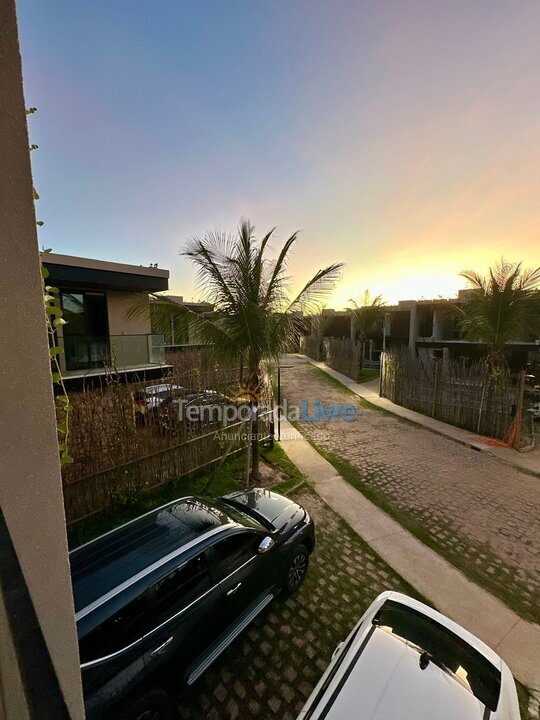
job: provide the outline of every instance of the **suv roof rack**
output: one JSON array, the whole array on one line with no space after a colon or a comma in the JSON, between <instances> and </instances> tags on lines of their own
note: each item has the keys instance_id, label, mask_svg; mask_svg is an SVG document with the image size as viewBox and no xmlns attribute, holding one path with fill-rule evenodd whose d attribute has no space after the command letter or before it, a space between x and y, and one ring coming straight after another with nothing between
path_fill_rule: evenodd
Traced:
<instances>
[{"instance_id":1,"label":"suv roof rack","mask_svg":"<svg viewBox=\"0 0 540 720\"><path fill-rule=\"evenodd\" d=\"M75 608L77 619L86 615L92 610L168 561L198 542L204 537L234 523L222 509L198 498L188 497L174 501L152 511L92 541L70 553L71 570Z\"/></svg>"}]
</instances>

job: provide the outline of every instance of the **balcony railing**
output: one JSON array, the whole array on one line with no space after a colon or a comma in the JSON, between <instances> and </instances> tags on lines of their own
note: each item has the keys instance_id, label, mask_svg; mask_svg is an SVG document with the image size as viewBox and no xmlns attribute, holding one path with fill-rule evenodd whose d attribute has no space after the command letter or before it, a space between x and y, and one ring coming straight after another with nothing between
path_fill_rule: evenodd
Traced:
<instances>
[{"instance_id":1,"label":"balcony railing","mask_svg":"<svg viewBox=\"0 0 540 720\"><path fill-rule=\"evenodd\" d=\"M106 368L115 368L119 370L124 370L153 365L165 365L165 348L163 335L147 334L129 335L92 336L84 335L67 335L59 339L60 345L65 349L62 358L66 372L72 372Z\"/></svg>"}]
</instances>

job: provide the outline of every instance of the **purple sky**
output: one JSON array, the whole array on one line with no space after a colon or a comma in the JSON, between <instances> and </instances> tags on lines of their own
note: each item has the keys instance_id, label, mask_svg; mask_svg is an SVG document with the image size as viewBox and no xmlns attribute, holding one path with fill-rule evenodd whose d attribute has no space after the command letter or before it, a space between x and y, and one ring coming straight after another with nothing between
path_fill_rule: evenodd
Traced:
<instances>
[{"instance_id":1,"label":"purple sky","mask_svg":"<svg viewBox=\"0 0 540 720\"><path fill-rule=\"evenodd\" d=\"M241 214L250 218L261 233L277 224L279 241L298 228L303 230L290 268L298 285L323 265L340 260L348 264L334 300L338 307L367 288L389 300L450 294L463 284L456 272L470 266L482 271L500 256L540 265L540 3L534 1L454 0L393 1L235 0L209 2L100 0L18 0L27 103L40 111L29 119L31 140L41 148L32 155L40 218L46 221L39 242L59 252L141 264L156 263L171 270L171 289L189 298L198 296L191 267L177 254L187 237L215 227L234 229Z\"/></svg>"}]
</instances>

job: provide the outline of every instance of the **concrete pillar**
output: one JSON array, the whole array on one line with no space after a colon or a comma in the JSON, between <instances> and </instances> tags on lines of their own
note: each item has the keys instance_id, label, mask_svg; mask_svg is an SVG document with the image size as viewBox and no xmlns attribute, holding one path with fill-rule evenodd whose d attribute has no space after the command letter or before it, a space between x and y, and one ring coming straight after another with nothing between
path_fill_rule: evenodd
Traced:
<instances>
[{"instance_id":1,"label":"concrete pillar","mask_svg":"<svg viewBox=\"0 0 540 720\"><path fill-rule=\"evenodd\" d=\"M0 325L3 329L0 338L0 383L2 403L0 427L0 715L7 720L80 720L84 717L74 614L69 570L63 502L47 336L44 315L30 165L15 7L14 0L0 0L0 274Z\"/></svg>"},{"instance_id":2,"label":"concrete pillar","mask_svg":"<svg viewBox=\"0 0 540 720\"><path fill-rule=\"evenodd\" d=\"M450 352L448 347L444 347L446 348L443 348L443 352L442 369L444 373L448 373L448 367L450 359Z\"/></svg>"},{"instance_id":3,"label":"concrete pillar","mask_svg":"<svg viewBox=\"0 0 540 720\"><path fill-rule=\"evenodd\" d=\"M410 307L409 337L409 349L412 355L416 355L416 342L418 335L418 320L417 303L413 303Z\"/></svg>"},{"instance_id":4,"label":"concrete pillar","mask_svg":"<svg viewBox=\"0 0 540 720\"><path fill-rule=\"evenodd\" d=\"M433 323L432 336L433 340L443 340L444 336L446 320L443 310L440 308L435 307L433 313Z\"/></svg>"}]
</instances>

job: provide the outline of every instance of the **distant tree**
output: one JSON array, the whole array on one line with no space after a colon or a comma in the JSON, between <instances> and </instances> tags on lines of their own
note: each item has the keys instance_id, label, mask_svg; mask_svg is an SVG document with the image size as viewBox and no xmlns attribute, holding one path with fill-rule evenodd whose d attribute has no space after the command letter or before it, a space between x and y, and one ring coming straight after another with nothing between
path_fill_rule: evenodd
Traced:
<instances>
[{"instance_id":1,"label":"distant tree","mask_svg":"<svg viewBox=\"0 0 540 720\"><path fill-rule=\"evenodd\" d=\"M361 296L358 302L353 299L348 300L352 306L351 310L354 334L359 339L364 342L370 338L381 333L383 328L385 311L385 302L380 294L372 298L369 291L367 289Z\"/></svg>"},{"instance_id":2,"label":"distant tree","mask_svg":"<svg viewBox=\"0 0 540 720\"><path fill-rule=\"evenodd\" d=\"M254 415L252 430L252 451L251 480L259 480L257 398L262 377L262 365L265 360L278 360L281 354L294 348L305 325L304 315L316 313L320 305L328 296L340 274L342 264L336 263L318 271L294 297L289 294L291 279L287 273L290 250L297 238L297 232L288 239L275 259L268 258L269 242L274 230L269 231L259 242L254 235L254 228L248 220L242 220L235 235L215 231L189 241L183 254L195 265L203 298L214 306L214 312L199 314L160 295L152 295L152 325L161 331L167 331L172 321L179 327L191 328L200 342L214 345L217 357L240 363L244 371L241 380L247 395L253 399ZM148 314L148 305L144 298L133 306L130 314Z\"/></svg>"},{"instance_id":3,"label":"distant tree","mask_svg":"<svg viewBox=\"0 0 540 720\"><path fill-rule=\"evenodd\" d=\"M311 333L317 337L322 338L327 327L329 322L329 316L325 312L326 308L326 304L321 304L318 312L310 317L310 321Z\"/></svg>"},{"instance_id":4,"label":"distant tree","mask_svg":"<svg viewBox=\"0 0 540 720\"><path fill-rule=\"evenodd\" d=\"M514 340L526 340L531 336L537 336L540 331L540 267L523 269L521 263L510 263L502 259L490 268L487 275L483 276L471 269L460 272L461 277L468 281L470 288L463 305L454 309L453 314L457 321L458 328L467 339L484 342L489 346L487 361L494 366L505 366L504 347L507 342Z\"/></svg>"}]
</instances>

